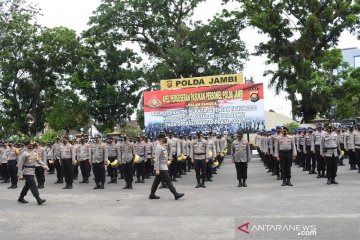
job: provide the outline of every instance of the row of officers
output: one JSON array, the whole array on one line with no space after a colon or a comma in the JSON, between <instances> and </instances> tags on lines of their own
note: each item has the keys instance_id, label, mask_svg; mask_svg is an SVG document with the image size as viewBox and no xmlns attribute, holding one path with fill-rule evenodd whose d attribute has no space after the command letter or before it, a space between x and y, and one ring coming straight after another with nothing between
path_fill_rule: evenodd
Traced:
<instances>
[{"instance_id":1,"label":"row of officers","mask_svg":"<svg viewBox=\"0 0 360 240\"><path fill-rule=\"evenodd\" d=\"M110 177L110 183L116 183L118 178L118 171L125 182L125 189L132 189L133 175L135 171L137 179L136 183L144 183L146 178L156 174L159 158L156 154L156 146L160 145L160 138L156 141L150 141L145 138L139 137L133 143L126 136L121 143L115 139L109 138L106 143L101 142L101 137L97 136L94 143L88 143L83 137L78 144L72 142L65 136L61 142L59 137L52 146L44 147L36 143L26 142L22 148L15 147L11 142L1 147L1 175L4 183L11 181L10 189L17 188L18 178L25 178L26 182L18 202L25 202L24 197L29 189L37 199L39 198L37 189L44 187L46 169L50 174L56 171L57 177L56 183L66 183L63 189L73 189L73 179L78 176L77 166L81 167L82 183L89 183L91 168L94 176L95 184L94 189L104 189L106 169ZM193 168L195 168L197 184L195 188L206 188L205 181L212 181L213 174L217 171L223 161L227 145L225 137L217 137L211 134L204 136L199 131L195 139L185 138L181 136L177 137L170 133L164 139L164 145L167 151L167 163L170 182L175 182ZM170 183L164 179L160 179L163 187L171 188ZM35 177L38 184L36 185Z\"/></svg>"},{"instance_id":2,"label":"row of officers","mask_svg":"<svg viewBox=\"0 0 360 240\"><path fill-rule=\"evenodd\" d=\"M327 124L326 127L322 123L318 123L316 129L308 128L295 129L291 134L286 127L278 126L270 131L259 132L255 139L258 152L265 166L272 175L276 175L278 180L283 180L282 186L293 186L291 180L291 167L293 162L300 167L311 174L317 174L317 178L327 178L327 184L339 184L336 180L337 174L337 169L338 165L344 165L343 160L346 155L349 159L350 170L356 170L360 169L360 123L356 126L350 126L346 128L336 128L331 124Z\"/></svg>"}]
</instances>

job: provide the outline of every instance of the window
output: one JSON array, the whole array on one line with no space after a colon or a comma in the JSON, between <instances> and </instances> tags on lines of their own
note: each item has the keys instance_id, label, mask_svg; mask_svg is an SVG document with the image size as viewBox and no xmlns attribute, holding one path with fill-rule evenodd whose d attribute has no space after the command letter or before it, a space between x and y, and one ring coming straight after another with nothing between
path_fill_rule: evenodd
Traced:
<instances>
[{"instance_id":1,"label":"window","mask_svg":"<svg viewBox=\"0 0 360 240\"><path fill-rule=\"evenodd\" d=\"M356 67L360 67L360 56L354 56L354 65L355 69Z\"/></svg>"}]
</instances>

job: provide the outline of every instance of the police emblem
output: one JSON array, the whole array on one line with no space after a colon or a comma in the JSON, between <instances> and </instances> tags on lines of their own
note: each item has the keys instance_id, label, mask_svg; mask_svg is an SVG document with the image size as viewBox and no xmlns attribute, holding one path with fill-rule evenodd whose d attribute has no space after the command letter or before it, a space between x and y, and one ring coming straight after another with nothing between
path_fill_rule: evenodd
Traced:
<instances>
[{"instance_id":1,"label":"police emblem","mask_svg":"<svg viewBox=\"0 0 360 240\"><path fill-rule=\"evenodd\" d=\"M155 97L157 96L153 96L149 101L148 103L149 107L153 108L157 108L161 107L161 102L160 100Z\"/></svg>"},{"instance_id":2,"label":"police emblem","mask_svg":"<svg viewBox=\"0 0 360 240\"><path fill-rule=\"evenodd\" d=\"M167 81L167 82L166 85L167 83L167 88L172 88L172 81Z\"/></svg>"},{"instance_id":3,"label":"police emblem","mask_svg":"<svg viewBox=\"0 0 360 240\"><path fill-rule=\"evenodd\" d=\"M259 96L258 91L254 91L256 92L250 92L250 100L253 102L257 102L259 100Z\"/></svg>"}]
</instances>

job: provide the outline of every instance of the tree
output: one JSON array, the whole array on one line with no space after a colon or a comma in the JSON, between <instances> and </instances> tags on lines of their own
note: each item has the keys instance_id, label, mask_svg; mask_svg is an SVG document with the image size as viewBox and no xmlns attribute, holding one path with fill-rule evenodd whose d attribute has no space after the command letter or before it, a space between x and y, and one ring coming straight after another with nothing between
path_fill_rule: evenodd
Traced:
<instances>
[{"instance_id":1,"label":"tree","mask_svg":"<svg viewBox=\"0 0 360 240\"><path fill-rule=\"evenodd\" d=\"M202 65L206 66L208 74L233 73L242 70L244 61L248 57L244 42L239 39L239 34L243 27L243 23L237 19L231 18L230 14L226 12L217 16L205 23L191 21L192 16L199 3L206 0L176 0L172 1L152 0L147 1L135 0L124 1L120 0L110 1L103 0L95 14L90 20L91 27L87 33L92 35L106 37L118 45L124 42L136 43L151 63L145 66L145 74L143 75L149 89L152 82L158 82L162 79L196 76L196 65Z\"/></svg>"},{"instance_id":2,"label":"tree","mask_svg":"<svg viewBox=\"0 0 360 240\"><path fill-rule=\"evenodd\" d=\"M138 109L137 112L137 121L140 128L142 131L145 127L144 116L144 110L142 109Z\"/></svg>"},{"instance_id":3,"label":"tree","mask_svg":"<svg viewBox=\"0 0 360 240\"><path fill-rule=\"evenodd\" d=\"M278 1L270 0L242 0L243 11L234 13L238 18L242 18L246 17L249 25L256 27L264 34L266 34L270 37L269 41L260 44L257 49L257 54L266 54L268 58L268 63L272 63L277 65L277 71L268 71L264 74L272 74L271 86L275 86L277 93L284 90L288 93L293 106L293 116L299 116L306 122L314 118L317 113L325 113L330 109L328 92L319 92L320 85L328 82L332 85L335 84L331 79L319 80L316 76L329 69L324 69L323 61L326 60L326 56L333 54L330 51L337 43L340 35L344 30L353 30L355 24L358 18L360 10L358 1L346 0L326 1L310 0L301 0L297 1L289 0L282 0ZM301 95L301 99L296 98L297 93ZM340 62L338 66L333 65L333 70L340 66Z\"/></svg>"},{"instance_id":4,"label":"tree","mask_svg":"<svg viewBox=\"0 0 360 240\"><path fill-rule=\"evenodd\" d=\"M78 50L80 46L79 40L74 31L62 27L54 28L45 28L33 23L39 11L30 6L25 9L26 1L22 0L6 0L2 7L1 12L6 15L1 20L1 28L0 42L2 47L0 50L0 68L1 72L0 91L3 99L2 104L3 115L8 116L11 121L10 125L14 132L30 133L34 134L40 131L44 128L45 116L45 109L53 105L57 92L68 86L68 80L78 62Z\"/></svg>"}]
</instances>

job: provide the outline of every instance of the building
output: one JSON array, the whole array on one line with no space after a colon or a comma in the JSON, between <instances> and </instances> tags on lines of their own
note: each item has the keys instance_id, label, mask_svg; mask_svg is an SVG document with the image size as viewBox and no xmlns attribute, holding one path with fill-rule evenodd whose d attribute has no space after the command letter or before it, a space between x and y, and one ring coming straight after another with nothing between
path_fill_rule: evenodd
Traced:
<instances>
[{"instance_id":1,"label":"building","mask_svg":"<svg viewBox=\"0 0 360 240\"><path fill-rule=\"evenodd\" d=\"M347 49L342 49L343 59L346 63L347 62L350 66L351 67L355 68L360 67L360 49L356 48L345 48Z\"/></svg>"}]
</instances>

